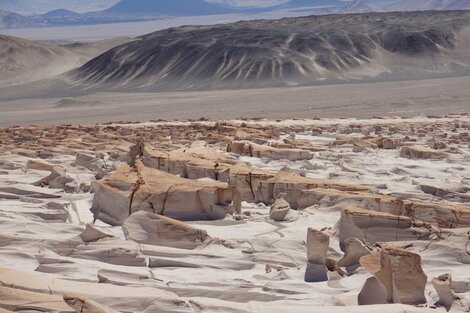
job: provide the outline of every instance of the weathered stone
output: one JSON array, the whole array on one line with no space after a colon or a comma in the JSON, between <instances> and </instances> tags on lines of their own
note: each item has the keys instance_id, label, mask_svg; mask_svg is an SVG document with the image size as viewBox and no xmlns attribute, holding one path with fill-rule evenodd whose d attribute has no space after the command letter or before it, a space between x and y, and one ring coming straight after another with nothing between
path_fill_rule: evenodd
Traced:
<instances>
[{"instance_id":1,"label":"weathered stone","mask_svg":"<svg viewBox=\"0 0 470 313\"><path fill-rule=\"evenodd\" d=\"M143 210L182 220L215 219L224 218L227 213L233 213L235 208L239 207L239 203L231 204L235 197L236 191L226 183L185 179L154 169L143 166L138 160L134 168L125 165L121 167L109 177L96 183L94 187L95 193L92 210L96 218L112 225L120 225L131 213Z\"/></svg>"},{"instance_id":2,"label":"weathered stone","mask_svg":"<svg viewBox=\"0 0 470 313\"><path fill-rule=\"evenodd\" d=\"M32 160L27 161L27 169L31 169L45 171L49 171L50 175L34 183L34 185L39 186L48 186L53 189L63 189L68 192L76 190L69 183L73 182L73 179L67 176L64 168L60 166L56 165L52 165Z\"/></svg>"},{"instance_id":3,"label":"weathered stone","mask_svg":"<svg viewBox=\"0 0 470 313\"><path fill-rule=\"evenodd\" d=\"M236 154L243 155L260 158L265 158L273 160L279 160L284 159L292 161L313 159L313 154L309 151L300 149L284 148L279 148L266 145L261 145L254 143L250 142L246 142L234 141L228 147L228 151Z\"/></svg>"},{"instance_id":4,"label":"weathered stone","mask_svg":"<svg viewBox=\"0 0 470 313\"><path fill-rule=\"evenodd\" d=\"M387 291L384 285L375 277L369 277L366 281L358 296L358 305L368 305L387 304Z\"/></svg>"},{"instance_id":5,"label":"weathered stone","mask_svg":"<svg viewBox=\"0 0 470 313\"><path fill-rule=\"evenodd\" d=\"M72 308L74 309L76 313L119 313L119 312L109 308L101 305L93 300L85 298L79 295L71 293L64 293L63 298L66 303Z\"/></svg>"},{"instance_id":6,"label":"weathered stone","mask_svg":"<svg viewBox=\"0 0 470 313\"><path fill-rule=\"evenodd\" d=\"M437 305L445 307L447 311L451 311L450 310L452 306L459 298L459 297L455 295L451 288L452 280L452 274L444 274L432 279L432 283L437 292L439 297L439 301L435 304Z\"/></svg>"},{"instance_id":7,"label":"weathered stone","mask_svg":"<svg viewBox=\"0 0 470 313\"><path fill-rule=\"evenodd\" d=\"M341 250L345 251L345 240L351 238L356 238L362 241L370 244L374 244L378 242L401 241L427 239L433 231L439 232L429 225L421 222L417 222L410 218L405 216L399 216L380 212L372 211L351 207L342 210L341 217L338 226Z\"/></svg>"},{"instance_id":8,"label":"weathered stone","mask_svg":"<svg viewBox=\"0 0 470 313\"><path fill-rule=\"evenodd\" d=\"M404 158L413 159L441 159L446 157L447 153L437 150L414 146L406 146L401 149L400 153L400 157Z\"/></svg>"},{"instance_id":9,"label":"weathered stone","mask_svg":"<svg viewBox=\"0 0 470 313\"><path fill-rule=\"evenodd\" d=\"M270 219L275 220L273 221L281 222L285 220L287 215L291 210L290 204L288 202L281 198L282 199L277 199L275 203L271 206L270 211Z\"/></svg>"},{"instance_id":10,"label":"weathered stone","mask_svg":"<svg viewBox=\"0 0 470 313\"><path fill-rule=\"evenodd\" d=\"M328 280L326 264L327 256L326 258L329 247L330 237L326 234L320 231L310 228L307 231L307 238L306 242L307 250L307 267L305 275L305 282L319 282Z\"/></svg>"},{"instance_id":11,"label":"weathered stone","mask_svg":"<svg viewBox=\"0 0 470 313\"><path fill-rule=\"evenodd\" d=\"M131 214L124 222L122 228L126 239L141 243L155 245L167 246L179 248L192 249L200 245L209 237L206 231L194 228L187 224L180 221L163 216L147 212L142 211Z\"/></svg>"},{"instance_id":12,"label":"weathered stone","mask_svg":"<svg viewBox=\"0 0 470 313\"><path fill-rule=\"evenodd\" d=\"M342 259L337 262L338 267L346 267L348 272L354 271L360 265L359 261L361 257L367 255L371 253L371 251L363 242L356 238L348 238L344 240L345 248L345 254Z\"/></svg>"},{"instance_id":13,"label":"weathered stone","mask_svg":"<svg viewBox=\"0 0 470 313\"><path fill-rule=\"evenodd\" d=\"M412 305L426 303L424 292L427 280L427 276L424 273L421 266L421 258L419 255L400 248L392 247L385 247L382 251L374 253L361 257L360 261L361 265L374 275L381 284L385 287L387 296L387 302L392 303L398 303ZM365 286L367 289L360 293L367 299L366 292L370 286Z\"/></svg>"}]
</instances>

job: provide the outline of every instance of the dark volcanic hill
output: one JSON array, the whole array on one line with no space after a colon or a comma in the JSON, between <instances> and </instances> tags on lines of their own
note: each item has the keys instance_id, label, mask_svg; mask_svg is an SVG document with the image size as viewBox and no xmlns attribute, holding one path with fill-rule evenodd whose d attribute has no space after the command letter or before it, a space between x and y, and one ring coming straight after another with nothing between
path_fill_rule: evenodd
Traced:
<instances>
[{"instance_id":1,"label":"dark volcanic hill","mask_svg":"<svg viewBox=\"0 0 470 313\"><path fill-rule=\"evenodd\" d=\"M259 87L323 83L329 81L403 79L468 72L470 63L470 12L464 11L430 12L384 13L316 16L270 20L245 21L232 24L211 26L189 26L164 30L140 37L138 41L132 42L113 49L92 60L71 74L76 81L91 87L164 90Z\"/></svg>"}]
</instances>

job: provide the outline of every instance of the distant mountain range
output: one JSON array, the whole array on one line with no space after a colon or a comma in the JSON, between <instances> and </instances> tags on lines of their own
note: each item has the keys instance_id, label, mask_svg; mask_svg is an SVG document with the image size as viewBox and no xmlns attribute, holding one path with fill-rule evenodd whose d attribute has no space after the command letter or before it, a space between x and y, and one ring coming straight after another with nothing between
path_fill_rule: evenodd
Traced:
<instances>
[{"instance_id":1,"label":"distant mountain range","mask_svg":"<svg viewBox=\"0 0 470 313\"><path fill-rule=\"evenodd\" d=\"M235 13L252 15L274 11L298 11L304 14L349 13L438 10L470 10L470 0L338 0L119 0L0 0L0 28L12 28L46 26L57 26L110 23L146 20L171 16L194 16ZM42 14L27 15L33 12Z\"/></svg>"}]
</instances>

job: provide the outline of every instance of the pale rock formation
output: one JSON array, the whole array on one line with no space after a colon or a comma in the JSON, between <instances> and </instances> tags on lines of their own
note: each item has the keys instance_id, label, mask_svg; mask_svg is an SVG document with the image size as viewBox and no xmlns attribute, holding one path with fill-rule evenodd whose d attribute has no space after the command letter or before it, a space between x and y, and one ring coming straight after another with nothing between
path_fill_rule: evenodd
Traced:
<instances>
[{"instance_id":1,"label":"pale rock formation","mask_svg":"<svg viewBox=\"0 0 470 313\"><path fill-rule=\"evenodd\" d=\"M307 267L304 280L307 282L320 282L328 280L326 263L327 259L326 258L329 246L330 238L328 235L323 232L315 230L316 229L309 228L307 232L307 239L306 243L307 247Z\"/></svg>"},{"instance_id":2,"label":"pale rock formation","mask_svg":"<svg viewBox=\"0 0 470 313\"><path fill-rule=\"evenodd\" d=\"M432 149L415 146L406 146L401 149L400 153L400 157L404 158L413 159L441 159L446 157L448 153L438 150Z\"/></svg>"},{"instance_id":3,"label":"pale rock formation","mask_svg":"<svg viewBox=\"0 0 470 313\"><path fill-rule=\"evenodd\" d=\"M317 188L334 189L344 191L369 191L369 188L363 186L340 183L324 179L316 179L304 177L294 173L288 172L278 172L273 178L263 181L258 182L256 185L252 185L256 198L256 202L262 202L266 204L270 204L281 194L285 194L285 200L290 204L293 209L305 208L308 206L303 206L299 201L306 190Z\"/></svg>"},{"instance_id":4,"label":"pale rock formation","mask_svg":"<svg viewBox=\"0 0 470 313\"><path fill-rule=\"evenodd\" d=\"M437 305L445 307L449 312L453 305L460 298L451 290L452 278L452 274L444 274L432 279L432 283L437 292L439 297L439 301L435 304Z\"/></svg>"},{"instance_id":5,"label":"pale rock formation","mask_svg":"<svg viewBox=\"0 0 470 313\"><path fill-rule=\"evenodd\" d=\"M399 303L403 304L414 305L426 303L426 299L424 294L427 278L421 267L421 257L417 254L408 251L404 249L393 247L385 247L383 250L361 257L360 261L361 265L374 275L377 279L384 287L387 295L386 299L388 303ZM374 291L370 296L366 292L372 289L377 282L367 282L361 294L360 300L361 304L369 304L381 300Z\"/></svg>"},{"instance_id":6,"label":"pale rock formation","mask_svg":"<svg viewBox=\"0 0 470 313\"><path fill-rule=\"evenodd\" d=\"M145 166L157 169L174 175L178 175L184 178L194 179L205 178L211 178L223 182L228 182L228 173L230 166L234 161L230 155L205 148L201 148L188 150L176 150L168 152L161 151L147 144L143 144L142 149L142 162Z\"/></svg>"},{"instance_id":7,"label":"pale rock formation","mask_svg":"<svg viewBox=\"0 0 470 313\"><path fill-rule=\"evenodd\" d=\"M232 213L241 206L238 202L231 205L236 193L234 189L226 183L185 179L154 169L145 167L139 160L133 168L126 165L122 166L109 177L94 184L95 195L93 200L92 211L96 218L112 225L119 225L132 213L142 210L182 220L215 219L224 218L227 213Z\"/></svg>"},{"instance_id":8,"label":"pale rock formation","mask_svg":"<svg viewBox=\"0 0 470 313\"><path fill-rule=\"evenodd\" d=\"M102 239L106 239L113 238L113 236L105 233L94 226L90 224L86 224L86 227L84 231L79 235L81 239L85 242L94 242Z\"/></svg>"},{"instance_id":9,"label":"pale rock formation","mask_svg":"<svg viewBox=\"0 0 470 313\"><path fill-rule=\"evenodd\" d=\"M73 182L73 179L67 176L64 168L60 166L56 165L52 165L37 161L29 160L26 165L27 169L39 170L44 171L49 171L50 175L34 183L34 185L39 186L48 186L53 189L63 189L68 192L75 191L76 188L70 183Z\"/></svg>"},{"instance_id":10,"label":"pale rock formation","mask_svg":"<svg viewBox=\"0 0 470 313\"><path fill-rule=\"evenodd\" d=\"M239 155L243 155L260 158L266 158L272 160L279 160L283 159L293 161L304 160L308 160L313 158L313 154L309 151L300 149L284 148L279 148L266 145L260 145L252 142L238 141L234 141L228 145L228 151Z\"/></svg>"},{"instance_id":11,"label":"pale rock formation","mask_svg":"<svg viewBox=\"0 0 470 313\"><path fill-rule=\"evenodd\" d=\"M148 212L141 211L131 214L125 221L122 226L123 231L126 239L140 243L165 246L188 249L192 249L200 245L210 238L206 231L194 228L187 224L177 220Z\"/></svg>"},{"instance_id":12,"label":"pale rock formation","mask_svg":"<svg viewBox=\"0 0 470 313\"><path fill-rule=\"evenodd\" d=\"M109 308L101 305L93 300L83 297L77 294L69 293L64 293L63 298L66 303L72 308L74 309L76 313L119 313L119 312Z\"/></svg>"},{"instance_id":13,"label":"pale rock formation","mask_svg":"<svg viewBox=\"0 0 470 313\"><path fill-rule=\"evenodd\" d=\"M343 251L345 250L345 240L349 238L356 238L366 243L373 244L380 242L416 240L424 239L428 238L433 230L430 225L417 221L405 216L399 216L381 212L371 211L353 207L342 209L341 217L337 227L339 233L340 245ZM434 231L438 231L436 228Z\"/></svg>"},{"instance_id":14,"label":"pale rock formation","mask_svg":"<svg viewBox=\"0 0 470 313\"><path fill-rule=\"evenodd\" d=\"M371 251L363 242L356 238L348 238L344 240L345 248L345 254L342 259L337 262L337 266L346 268L348 272L351 272L361 265L360 264L359 261L361 257L367 255L371 253Z\"/></svg>"},{"instance_id":15,"label":"pale rock formation","mask_svg":"<svg viewBox=\"0 0 470 313\"><path fill-rule=\"evenodd\" d=\"M358 305L370 305L387 304L387 290L383 284L375 276L367 279L362 289L358 295Z\"/></svg>"},{"instance_id":16,"label":"pale rock formation","mask_svg":"<svg viewBox=\"0 0 470 313\"><path fill-rule=\"evenodd\" d=\"M453 205L451 204L424 202L404 200L390 196L367 192L355 191L343 191L335 189L314 188L312 189L303 190L297 202L301 208L316 205L324 205L330 207L336 206L342 208L353 206L369 210L387 213L394 215L401 215L420 220L438 227L448 228L463 227L470 227L470 206L462 204Z\"/></svg>"},{"instance_id":17,"label":"pale rock formation","mask_svg":"<svg viewBox=\"0 0 470 313\"><path fill-rule=\"evenodd\" d=\"M0 286L0 307L9 310L17 312L33 311L36 312L59 312L70 313L75 312L64 301L61 297L57 295L47 294L14 288L12 287Z\"/></svg>"},{"instance_id":18,"label":"pale rock formation","mask_svg":"<svg viewBox=\"0 0 470 313\"><path fill-rule=\"evenodd\" d=\"M76 156L75 164L73 165L83 167L93 172L98 170L98 169L102 168L103 164L103 161L92 156L84 153L78 153Z\"/></svg>"},{"instance_id":19,"label":"pale rock formation","mask_svg":"<svg viewBox=\"0 0 470 313\"><path fill-rule=\"evenodd\" d=\"M270 209L270 219L271 219L278 222L286 221L285 220L288 214L291 210L290 204L286 201L284 199L280 198L281 199L277 199Z\"/></svg>"}]
</instances>

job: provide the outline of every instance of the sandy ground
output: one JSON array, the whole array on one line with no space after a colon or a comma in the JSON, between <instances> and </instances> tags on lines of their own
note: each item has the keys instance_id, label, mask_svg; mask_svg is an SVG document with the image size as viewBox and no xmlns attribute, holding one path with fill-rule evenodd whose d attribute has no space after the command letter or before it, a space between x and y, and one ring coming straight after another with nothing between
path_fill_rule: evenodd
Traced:
<instances>
[{"instance_id":1,"label":"sandy ground","mask_svg":"<svg viewBox=\"0 0 470 313\"><path fill-rule=\"evenodd\" d=\"M246 117L286 118L340 117L371 117L375 115L396 115L411 116L441 114L466 111L470 110L470 77L465 77L430 79L426 80L301 87L242 90L157 93L100 93L68 98L23 98L19 94L18 99L2 101L0 92L0 126L39 124L92 123L122 120L133 121L144 121L160 119L195 119L203 117L218 119L226 119Z\"/></svg>"}]
</instances>

